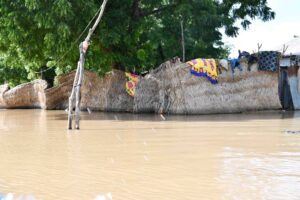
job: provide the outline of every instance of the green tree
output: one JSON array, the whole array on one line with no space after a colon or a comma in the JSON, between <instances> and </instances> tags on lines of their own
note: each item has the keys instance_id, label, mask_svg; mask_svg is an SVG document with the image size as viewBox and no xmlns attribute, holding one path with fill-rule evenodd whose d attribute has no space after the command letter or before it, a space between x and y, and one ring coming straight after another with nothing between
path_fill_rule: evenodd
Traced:
<instances>
[{"instance_id":1,"label":"green tree","mask_svg":"<svg viewBox=\"0 0 300 200\"><path fill-rule=\"evenodd\" d=\"M112 68L141 71L153 68L168 58L181 55L181 31L180 22L183 21L185 37L187 59L198 57L218 57L226 55L227 49L222 42L221 28L225 27L226 34L230 36L237 36L239 29L236 22L241 22L242 27L248 28L252 20L257 18L266 21L273 19L275 15L265 0L247 0L241 1L231 0L119 0L117 1L109 1L102 21L92 39L86 62L86 68L103 74ZM86 33L78 37L97 11L102 2L98 0L51 0L47 1L31 0L16 0L12 1L0 0L0 63L1 81L15 80L15 83L33 79L41 76L40 71L53 67L56 74L64 73L76 68L79 54L78 49L79 42L83 39ZM16 70L16 73L10 73L8 69ZM12 74L20 77L11 79ZM50 70L44 73L54 73Z\"/></svg>"}]
</instances>

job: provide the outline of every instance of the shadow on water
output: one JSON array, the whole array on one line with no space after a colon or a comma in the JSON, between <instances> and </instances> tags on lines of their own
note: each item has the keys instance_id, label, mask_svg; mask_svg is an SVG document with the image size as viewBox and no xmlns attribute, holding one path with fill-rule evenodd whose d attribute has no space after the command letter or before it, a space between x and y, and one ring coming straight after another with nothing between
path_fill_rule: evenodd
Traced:
<instances>
[{"instance_id":1,"label":"shadow on water","mask_svg":"<svg viewBox=\"0 0 300 200\"><path fill-rule=\"evenodd\" d=\"M190 121L194 122L201 121L235 121L262 120L285 119L300 118L300 111L283 111L279 110L277 111L263 111L244 113L227 114L193 115L173 115L147 114L143 114L121 113L93 112L90 114L87 112L81 112L81 120L100 120L131 121ZM54 120L67 120L67 114L58 114L54 115Z\"/></svg>"}]
</instances>

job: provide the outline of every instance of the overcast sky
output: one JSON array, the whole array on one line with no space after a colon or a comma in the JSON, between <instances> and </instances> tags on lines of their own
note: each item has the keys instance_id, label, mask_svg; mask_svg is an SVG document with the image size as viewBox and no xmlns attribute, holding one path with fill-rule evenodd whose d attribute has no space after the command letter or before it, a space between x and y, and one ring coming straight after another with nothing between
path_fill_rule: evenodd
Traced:
<instances>
[{"instance_id":1,"label":"overcast sky","mask_svg":"<svg viewBox=\"0 0 300 200\"><path fill-rule=\"evenodd\" d=\"M241 27L238 38L229 38L225 36L223 38L224 43L232 46L232 51L230 57L237 57L238 53L238 49L244 50L252 53L252 51L257 49L257 42L262 44L261 50L272 50L282 44L290 40L292 40L294 35L300 36L300 0L268 0L268 5L276 12L276 16L274 20L267 22L262 22L258 20L253 21L248 30L244 31Z\"/></svg>"}]
</instances>

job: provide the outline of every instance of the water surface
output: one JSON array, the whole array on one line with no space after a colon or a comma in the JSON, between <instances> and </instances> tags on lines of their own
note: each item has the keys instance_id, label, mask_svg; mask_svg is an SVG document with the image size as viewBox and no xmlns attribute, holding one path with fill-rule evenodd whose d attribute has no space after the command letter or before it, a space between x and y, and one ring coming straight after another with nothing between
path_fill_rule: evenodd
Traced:
<instances>
[{"instance_id":1,"label":"water surface","mask_svg":"<svg viewBox=\"0 0 300 200\"><path fill-rule=\"evenodd\" d=\"M106 195L106 199L123 200L188 200L211 199L290 199L300 199L300 133L300 113L280 112L273 112L250 114L193 116L172 116L93 113L91 115L84 113L80 131L67 131L66 113L59 111L25 110L0 110L0 193L5 194L11 192L16 197L22 194L31 194L37 199L49 200L58 199L66 200L83 199L94 199Z\"/></svg>"}]
</instances>

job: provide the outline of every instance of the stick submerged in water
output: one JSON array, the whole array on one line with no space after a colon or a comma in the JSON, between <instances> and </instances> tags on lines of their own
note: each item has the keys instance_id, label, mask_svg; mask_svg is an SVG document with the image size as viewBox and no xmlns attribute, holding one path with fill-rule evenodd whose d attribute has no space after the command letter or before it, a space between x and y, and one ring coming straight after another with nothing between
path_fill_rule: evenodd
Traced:
<instances>
[{"instance_id":1,"label":"stick submerged in water","mask_svg":"<svg viewBox=\"0 0 300 200\"><path fill-rule=\"evenodd\" d=\"M94 24L92 28L90 29L88 34L84 41L80 44L79 48L80 54L80 58L78 63L76 72L73 84L73 86L71 94L69 98L68 122L68 129L72 129L73 113L74 105L74 101L76 98L75 107L75 128L78 129L80 128L79 124L80 120L80 108L81 90L81 86L83 79L84 74L84 70L85 56L88 49L88 45L91 37L98 25L103 15L106 4L108 0L104 0L101 6L101 9L97 19Z\"/></svg>"}]
</instances>

